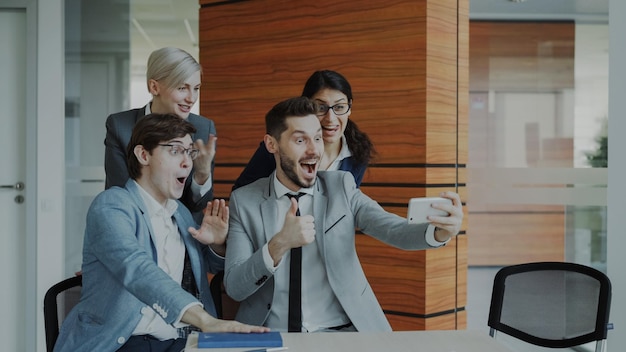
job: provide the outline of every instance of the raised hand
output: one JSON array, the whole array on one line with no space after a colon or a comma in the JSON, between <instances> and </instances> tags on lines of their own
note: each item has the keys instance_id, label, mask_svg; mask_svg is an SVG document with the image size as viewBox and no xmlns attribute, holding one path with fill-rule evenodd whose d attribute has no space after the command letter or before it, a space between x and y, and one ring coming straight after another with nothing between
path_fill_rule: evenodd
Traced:
<instances>
[{"instance_id":1,"label":"raised hand","mask_svg":"<svg viewBox=\"0 0 626 352\"><path fill-rule=\"evenodd\" d=\"M228 233L229 209L224 200L222 199L215 199L207 203L202 223L199 229L191 227L188 230L195 239L206 245L224 245Z\"/></svg>"},{"instance_id":2,"label":"raised hand","mask_svg":"<svg viewBox=\"0 0 626 352\"><path fill-rule=\"evenodd\" d=\"M205 145L202 139L199 139L194 142L194 148L198 149L198 155L193 162L194 166L194 179L199 185L203 185L209 177L211 172L211 165L215 156L216 150L216 143L217 137L210 133L207 144Z\"/></svg>"}]
</instances>

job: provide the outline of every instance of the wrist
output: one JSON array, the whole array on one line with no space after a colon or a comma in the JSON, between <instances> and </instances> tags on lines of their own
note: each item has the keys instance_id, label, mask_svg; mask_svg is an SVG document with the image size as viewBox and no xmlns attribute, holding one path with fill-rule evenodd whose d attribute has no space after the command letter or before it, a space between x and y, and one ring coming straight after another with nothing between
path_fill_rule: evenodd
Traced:
<instances>
[{"instance_id":1,"label":"wrist","mask_svg":"<svg viewBox=\"0 0 626 352\"><path fill-rule=\"evenodd\" d=\"M224 244L217 244L213 243L215 244L210 244L210 246L214 253L215 253L220 256L224 257L226 253L226 245Z\"/></svg>"},{"instance_id":2,"label":"wrist","mask_svg":"<svg viewBox=\"0 0 626 352\"><path fill-rule=\"evenodd\" d=\"M435 227L433 234L436 241L437 241L442 243L448 241L451 237L442 229L438 227Z\"/></svg>"},{"instance_id":3,"label":"wrist","mask_svg":"<svg viewBox=\"0 0 626 352\"><path fill-rule=\"evenodd\" d=\"M209 178L209 174L207 173L195 171L193 175L193 178L195 182L199 185L204 185L208 179Z\"/></svg>"}]
</instances>

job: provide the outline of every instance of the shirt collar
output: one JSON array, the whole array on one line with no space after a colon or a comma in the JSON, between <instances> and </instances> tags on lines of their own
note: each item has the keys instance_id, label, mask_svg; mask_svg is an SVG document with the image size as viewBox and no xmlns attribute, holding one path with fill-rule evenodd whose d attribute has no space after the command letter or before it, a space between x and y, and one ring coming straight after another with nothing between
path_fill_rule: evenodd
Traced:
<instances>
[{"instance_id":1,"label":"shirt collar","mask_svg":"<svg viewBox=\"0 0 626 352\"><path fill-rule=\"evenodd\" d=\"M285 195L290 193L293 194L294 192L290 190L279 181L276 175L276 171L273 174L273 181L276 198L279 198ZM313 195L313 185L312 187L306 188L302 188L297 192L305 193L311 195Z\"/></svg>"},{"instance_id":2,"label":"shirt collar","mask_svg":"<svg viewBox=\"0 0 626 352\"><path fill-rule=\"evenodd\" d=\"M145 107L144 115L147 115L151 114L151 103L153 102L149 102Z\"/></svg>"},{"instance_id":3,"label":"shirt collar","mask_svg":"<svg viewBox=\"0 0 626 352\"><path fill-rule=\"evenodd\" d=\"M138 187L141 196L147 209L148 215L151 217L158 215L164 215L162 216L172 217L176 210L177 210L178 204L177 202L171 199L167 199L165 206L163 206L157 202L154 198L135 181L133 180Z\"/></svg>"},{"instance_id":4,"label":"shirt collar","mask_svg":"<svg viewBox=\"0 0 626 352\"><path fill-rule=\"evenodd\" d=\"M342 145L340 152L336 160L342 160L351 156L352 156L351 152L348 147L346 138L343 134L341 137Z\"/></svg>"}]
</instances>

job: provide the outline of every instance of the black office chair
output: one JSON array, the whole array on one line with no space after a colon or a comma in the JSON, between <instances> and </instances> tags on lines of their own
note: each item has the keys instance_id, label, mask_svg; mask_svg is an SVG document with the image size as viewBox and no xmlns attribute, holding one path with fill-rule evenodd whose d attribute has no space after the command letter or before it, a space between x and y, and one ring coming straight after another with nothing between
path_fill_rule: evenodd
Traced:
<instances>
[{"instance_id":1,"label":"black office chair","mask_svg":"<svg viewBox=\"0 0 626 352\"><path fill-rule=\"evenodd\" d=\"M78 302L80 298L80 293L82 286L82 275L78 275L64 280L52 286L46 293L44 299L44 316L47 352L52 352L59 334L59 329L63 321L69 312Z\"/></svg>"},{"instance_id":2,"label":"black office chair","mask_svg":"<svg viewBox=\"0 0 626 352\"><path fill-rule=\"evenodd\" d=\"M531 344L551 348L568 348L596 341L596 352L603 351L608 329L613 327L608 323L611 298L611 284L609 278L601 272L588 266L562 262L537 262L504 267L498 271L494 279L488 322L491 336L495 338L497 331L504 333Z\"/></svg>"}]
</instances>

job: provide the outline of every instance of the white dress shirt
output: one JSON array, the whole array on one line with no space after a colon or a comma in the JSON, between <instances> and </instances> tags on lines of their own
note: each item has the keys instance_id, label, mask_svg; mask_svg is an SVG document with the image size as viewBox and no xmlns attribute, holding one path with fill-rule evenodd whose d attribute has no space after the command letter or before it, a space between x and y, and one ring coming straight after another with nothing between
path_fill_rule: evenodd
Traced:
<instances>
[{"instance_id":1,"label":"white dress shirt","mask_svg":"<svg viewBox=\"0 0 626 352\"><path fill-rule=\"evenodd\" d=\"M348 157L352 156L351 151L349 150L345 136L342 135L341 138L342 144L340 152L337 157L333 161L326 170L327 171L334 171L339 170L339 168L341 161Z\"/></svg>"},{"instance_id":2,"label":"white dress shirt","mask_svg":"<svg viewBox=\"0 0 626 352\"><path fill-rule=\"evenodd\" d=\"M157 253L157 265L165 272L176 282L180 284L182 280L185 254L186 249L177 227L172 217L178 206L177 202L173 200L167 200L165 207L160 204L138 184L137 185L147 209L148 214L150 218L153 231L153 239ZM189 305L182 310L180 315L173 325L167 324L149 305L141 309L142 317L132 335L151 335L161 340L172 339L178 338L178 332L176 328L188 325L180 322L183 314L189 307L202 304L198 302Z\"/></svg>"}]
</instances>

